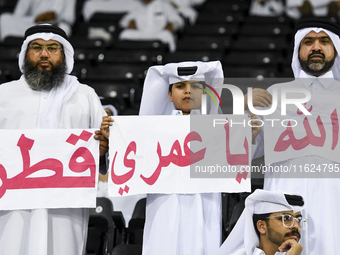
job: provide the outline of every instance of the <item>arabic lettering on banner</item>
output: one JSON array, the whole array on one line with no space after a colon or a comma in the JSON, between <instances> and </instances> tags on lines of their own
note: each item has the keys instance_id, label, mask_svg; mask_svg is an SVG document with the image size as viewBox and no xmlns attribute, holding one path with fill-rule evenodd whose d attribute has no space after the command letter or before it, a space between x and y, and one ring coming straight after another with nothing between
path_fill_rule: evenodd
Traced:
<instances>
[{"instance_id":1,"label":"arabic lettering on banner","mask_svg":"<svg viewBox=\"0 0 340 255\"><path fill-rule=\"evenodd\" d=\"M264 134L265 148L265 155L266 164L270 164L290 159L311 155L315 155L340 163L339 128L339 109L335 106L339 104L338 95L334 96L330 95L325 95L321 92L316 96L309 101L303 105L312 115L305 115L294 105L287 105L287 115L282 116L280 112L281 108L280 105L273 114L265 118L265 130Z\"/></svg>"},{"instance_id":2,"label":"arabic lettering on banner","mask_svg":"<svg viewBox=\"0 0 340 255\"><path fill-rule=\"evenodd\" d=\"M114 118L114 123L110 130L110 142L109 193L111 197L150 193L194 193L217 192L239 192L250 191L250 174L244 172L242 168L250 165L251 159L251 128L247 125L243 125L247 116L218 115L214 116L208 115L194 115L189 116L119 116ZM221 171L223 165L225 170L227 166L233 164L236 170L227 174ZM232 118L239 125L231 127L228 118ZM210 167L214 167L214 171L207 171ZM219 165L220 172L215 166Z\"/></svg>"},{"instance_id":3,"label":"arabic lettering on banner","mask_svg":"<svg viewBox=\"0 0 340 255\"><path fill-rule=\"evenodd\" d=\"M75 129L71 130L65 129L33 129L29 130L0 130L0 210L30 209L43 208L62 208L95 207L96 201L96 182L98 173L99 155L99 142L93 139L94 129L82 130Z\"/></svg>"}]
</instances>

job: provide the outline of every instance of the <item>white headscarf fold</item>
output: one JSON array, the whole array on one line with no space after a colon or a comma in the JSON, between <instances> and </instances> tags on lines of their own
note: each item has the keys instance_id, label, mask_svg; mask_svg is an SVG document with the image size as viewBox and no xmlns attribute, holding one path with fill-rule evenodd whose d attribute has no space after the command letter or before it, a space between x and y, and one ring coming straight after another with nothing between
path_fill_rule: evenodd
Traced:
<instances>
[{"instance_id":1,"label":"white headscarf fold","mask_svg":"<svg viewBox=\"0 0 340 255\"><path fill-rule=\"evenodd\" d=\"M259 239L256 233L253 222L253 214L262 214L278 212L283 211L289 211L298 212L302 210L303 206L293 206L288 203L282 191L269 191L258 189L248 196L245 202L245 208L235 226L230 234L220 248L217 255L252 255L255 248L259 246Z\"/></svg>"},{"instance_id":2,"label":"white headscarf fold","mask_svg":"<svg viewBox=\"0 0 340 255\"><path fill-rule=\"evenodd\" d=\"M329 35L333 43L338 54L335 60L334 64L332 68L334 78L340 78L340 55L339 57L340 51L340 40L339 36L332 32L323 28L311 27L309 28L304 28L297 31L295 35L294 46L294 50L293 52L292 63L291 65L294 75L295 78L299 78L300 71L302 70L298 57L300 44L302 40L306 35L312 31L318 32L323 31Z\"/></svg>"},{"instance_id":3,"label":"white headscarf fold","mask_svg":"<svg viewBox=\"0 0 340 255\"><path fill-rule=\"evenodd\" d=\"M168 95L169 85L177 82L194 80L199 81L205 81L205 83L213 87L217 84L223 84L223 72L221 63L219 61L203 62L198 61L196 62L192 62L170 63L163 66L153 66L149 68L145 79L139 115L170 115L175 108L173 102L170 102ZM197 65L197 69L194 75L179 76L177 69L179 67L191 67ZM218 105L216 106L212 100L208 100L208 114L218 114ZM216 89L217 93L221 94L222 89Z\"/></svg>"},{"instance_id":4,"label":"white headscarf fold","mask_svg":"<svg viewBox=\"0 0 340 255\"><path fill-rule=\"evenodd\" d=\"M22 73L23 71L23 66L26 54L28 44L32 41L38 39L42 39L46 41L50 40L54 40L60 42L63 46L65 55L65 59L67 68L66 73L69 74L73 70L74 60L74 50L72 46L66 39L59 35L49 32L47 33L36 33L29 36L25 39L21 47L21 50L19 54L19 67ZM45 25L47 24L42 24Z\"/></svg>"},{"instance_id":5,"label":"white headscarf fold","mask_svg":"<svg viewBox=\"0 0 340 255\"><path fill-rule=\"evenodd\" d=\"M75 76L66 75L63 83L58 88L54 88L48 92L48 97L44 104L40 106L39 112L38 127L44 129L57 129L59 125L60 118L62 106L75 94L78 89L80 84Z\"/></svg>"}]
</instances>

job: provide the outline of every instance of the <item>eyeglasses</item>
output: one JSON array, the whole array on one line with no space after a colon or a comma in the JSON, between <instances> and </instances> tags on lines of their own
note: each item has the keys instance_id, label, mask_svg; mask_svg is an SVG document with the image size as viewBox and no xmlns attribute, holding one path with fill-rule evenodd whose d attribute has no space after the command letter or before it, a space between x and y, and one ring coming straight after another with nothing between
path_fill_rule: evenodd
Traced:
<instances>
[{"instance_id":1,"label":"eyeglasses","mask_svg":"<svg viewBox=\"0 0 340 255\"><path fill-rule=\"evenodd\" d=\"M60 46L56 45L44 45L46 46L42 45L34 44L35 45L30 45L28 48L32 50L36 53L41 53L45 47L47 51L48 52L52 54L56 54L58 53L58 49L62 50L62 48Z\"/></svg>"},{"instance_id":2,"label":"eyeglasses","mask_svg":"<svg viewBox=\"0 0 340 255\"><path fill-rule=\"evenodd\" d=\"M295 217L289 214L281 214L279 215L271 216L267 217L267 219L272 218L282 217L282 222L284 227L291 228L294 224L294 219L298 225L299 228L301 229L305 229L308 221L309 220L302 217L303 216Z\"/></svg>"}]
</instances>

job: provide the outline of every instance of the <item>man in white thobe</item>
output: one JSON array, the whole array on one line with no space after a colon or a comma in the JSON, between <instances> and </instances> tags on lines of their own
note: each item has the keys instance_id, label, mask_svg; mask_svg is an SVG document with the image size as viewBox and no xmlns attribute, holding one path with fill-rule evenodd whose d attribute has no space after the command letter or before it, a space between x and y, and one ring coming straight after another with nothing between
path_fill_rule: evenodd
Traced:
<instances>
[{"instance_id":1,"label":"man in white thobe","mask_svg":"<svg viewBox=\"0 0 340 255\"><path fill-rule=\"evenodd\" d=\"M238 221L230 234L220 248L216 255L275 255L284 254L297 255L301 254L303 247L298 243L300 238L303 234L303 230L308 221L302 217L301 213L304 203L302 196L285 194L281 191L268 191L257 189L245 199L245 207Z\"/></svg>"},{"instance_id":2,"label":"man in white thobe","mask_svg":"<svg viewBox=\"0 0 340 255\"><path fill-rule=\"evenodd\" d=\"M308 90L311 95L310 101L305 105L306 111L310 111L312 116L306 116L304 123L292 130L297 135L281 137L280 146L290 143L292 144L284 150L295 150L291 153L281 152L285 160L275 160L270 166L279 168L282 167L295 168L297 173L305 172L304 178L294 178L294 173L287 177L283 171L265 173L264 189L271 190L281 189L285 192L293 192L301 194L304 198L306 203L303 213L310 221L305 239L300 240L304 247L303 254L337 254L340 248L337 237L339 233L340 220L336 213L340 209L338 195L340 182L336 175L330 176L330 169L338 167L339 162L338 157L332 157L332 151L325 153L328 147L314 142L320 137L331 138L332 132L336 142L338 119L336 108L339 108L340 83L336 79L340 77L340 58L338 52L340 52L340 26L326 19L315 17L302 19L298 22L296 28L294 52L292 62L292 67L296 80L286 83L276 84L268 88L268 92L257 90L265 93L254 94L253 103L257 100L268 106L272 102L268 93L273 93L274 89L281 90L285 88L298 88ZM268 132L265 125L257 139L258 145L255 155L259 156L263 155L263 133ZM296 118L303 113L296 110L290 111L284 119ZM312 177L321 167L324 174L318 178ZM325 136L321 124L325 123L325 130L332 131ZM299 127L304 128L303 136L297 131ZM273 159L265 154L266 161ZM318 116L322 117L317 121L313 120ZM308 172L314 165L315 169ZM336 149L335 142L332 149ZM277 151L283 148L276 147ZM272 135L268 138L275 139ZM285 134L291 131L287 130Z\"/></svg>"},{"instance_id":3,"label":"man in white thobe","mask_svg":"<svg viewBox=\"0 0 340 255\"><path fill-rule=\"evenodd\" d=\"M304 15L325 16L333 12L333 13L338 11L339 9L337 1L331 0L286 0L286 14L290 17L295 19L299 19L300 18Z\"/></svg>"},{"instance_id":4,"label":"man in white thobe","mask_svg":"<svg viewBox=\"0 0 340 255\"><path fill-rule=\"evenodd\" d=\"M71 36L72 28L76 18L75 16L76 0L57 0L59 1L51 0L19 0L16 5L15 9L13 13L4 13L0 15L0 41L2 41L9 36L22 37L26 30L33 25L41 23L47 23L59 26L61 28L65 31L68 36Z\"/></svg>"},{"instance_id":5,"label":"man in white thobe","mask_svg":"<svg viewBox=\"0 0 340 255\"><path fill-rule=\"evenodd\" d=\"M124 29L119 35L119 39L124 40L159 40L169 45L169 49L172 53L176 48L176 42L174 32L175 32L184 25L184 21L173 7L168 3L161 0L140 0L139 5L133 10L127 14L121 19L120 24Z\"/></svg>"},{"instance_id":6,"label":"man in white thobe","mask_svg":"<svg viewBox=\"0 0 340 255\"><path fill-rule=\"evenodd\" d=\"M73 48L67 39L67 35L61 28L47 24L30 27L26 32L19 56L19 67L23 74L20 79L0 85L0 129L78 129L83 129L100 127L102 117L106 115L98 97L91 87L79 83L76 77L69 75L73 68ZM85 252L88 222L88 209L82 208L62 208L58 209L45 209L0 211L0 254L7 255L81 255Z\"/></svg>"}]
</instances>

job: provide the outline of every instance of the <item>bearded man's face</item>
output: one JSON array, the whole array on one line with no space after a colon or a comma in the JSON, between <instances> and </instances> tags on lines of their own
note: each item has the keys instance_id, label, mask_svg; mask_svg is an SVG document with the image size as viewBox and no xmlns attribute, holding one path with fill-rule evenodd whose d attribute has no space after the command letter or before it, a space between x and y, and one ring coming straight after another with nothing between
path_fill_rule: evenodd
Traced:
<instances>
[{"instance_id":1,"label":"bearded man's face","mask_svg":"<svg viewBox=\"0 0 340 255\"><path fill-rule=\"evenodd\" d=\"M24 62L23 69L24 76L27 82L32 89L35 90L49 91L53 88L60 86L64 80L66 72L66 64L61 44L59 42L52 40L47 41L40 39L31 41L29 45L27 51L26 57Z\"/></svg>"},{"instance_id":2,"label":"bearded man's face","mask_svg":"<svg viewBox=\"0 0 340 255\"><path fill-rule=\"evenodd\" d=\"M334 63L337 52L336 52L332 41L328 34L323 31L317 33L314 31L310 31L302 40L300 44L299 57L300 64L302 69L307 73L315 76L319 76L324 74L329 71L332 67Z\"/></svg>"}]
</instances>

